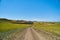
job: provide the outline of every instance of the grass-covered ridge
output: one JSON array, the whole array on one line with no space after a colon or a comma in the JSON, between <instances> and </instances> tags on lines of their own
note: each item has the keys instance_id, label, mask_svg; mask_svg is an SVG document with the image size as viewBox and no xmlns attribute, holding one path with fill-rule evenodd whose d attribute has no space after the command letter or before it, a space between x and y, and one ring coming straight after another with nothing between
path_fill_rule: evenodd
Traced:
<instances>
[{"instance_id":1,"label":"grass-covered ridge","mask_svg":"<svg viewBox=\"0 0 60 40\"><path fill-rule=\"evenodd\" d=\"M50 32L55 33L59 35L60 35L60 22L34 22L34 28L40 30L44 30Z\"/></svg>"}]
</instances>

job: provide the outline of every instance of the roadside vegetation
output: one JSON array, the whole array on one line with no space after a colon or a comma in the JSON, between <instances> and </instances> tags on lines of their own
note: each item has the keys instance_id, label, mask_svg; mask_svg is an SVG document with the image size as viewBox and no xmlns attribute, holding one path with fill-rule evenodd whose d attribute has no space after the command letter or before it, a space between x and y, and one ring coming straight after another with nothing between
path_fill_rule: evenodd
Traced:
<instances>
[{"instance_id":1,"label":"roadside vegetation","mask_svg":"<svg viewBox=\"0 0 60 40\"><path fill-rule=\"evenodd\" d=\"M40 30L44 30L48 32L50 32L57 35L60 35L60 22L34 22L34 28Z\"/></svg>"},{"instance_id":2,"label":"roadside vegetation","mask_svg":"<svg viewBox=\"0 0 60 40\"><path fill-rule=\"evenodd\" d=\"M13 34L19 32L20 32L27 28L31 26L31 21L30 23L26 21L21 21L23 22L19 21L18 22L15 20L10 20L2 18L2 20L0 17L0 40L2 40L6 37L10 35L11 35L11 38ZM26 24L26 22L27 22L27 23Z\"/></svg>"}]
</instances>

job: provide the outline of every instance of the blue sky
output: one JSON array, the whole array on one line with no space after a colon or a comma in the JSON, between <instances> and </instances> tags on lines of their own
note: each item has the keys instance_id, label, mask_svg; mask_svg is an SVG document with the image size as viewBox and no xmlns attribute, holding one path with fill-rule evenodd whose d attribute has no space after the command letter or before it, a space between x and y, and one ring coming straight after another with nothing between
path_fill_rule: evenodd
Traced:
<instances>
[{"instance_id":1,"label":"blue sky","mask_svg":"<svg viewBox=\"0 0 60 40\"><path fill-rule=\"evenodd\" d=\"M41 21L60 21L60 0L1 0L0 5L0 18L14 19L18 20L16 19L20 20L18 19L23 20L28 20Z\"/></svg>"}]
</instances>

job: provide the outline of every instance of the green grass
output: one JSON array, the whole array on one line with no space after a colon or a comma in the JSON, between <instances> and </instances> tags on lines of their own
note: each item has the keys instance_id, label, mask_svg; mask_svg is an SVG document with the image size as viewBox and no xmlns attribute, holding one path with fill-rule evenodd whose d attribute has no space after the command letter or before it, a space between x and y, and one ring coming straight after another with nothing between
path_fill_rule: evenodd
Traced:
<instances>
[{"instance_id":1,"label":"green grass","mask_svg":"<svg viewBox=\"0 0 60 40\"><path fill-rule=\"evenodd\" d=\"M60 35L60 23L58 22L35 22L34 24L34 28L40 30L44 30L50 32L55 33L59 35Z\"/></svg>"},{"instance_id":2,"label":"green grass","mask_svg":"<svg viewBox=\"0 0 60 40\"><path fill-rule=\"evenodd\" d=\"M18 28L22 29L26 28L30 26L29 24L14 24L7 21L4 21L0 23L0 32L8 31L11 30L18 29Z\"/></svg>"}]
</instances>

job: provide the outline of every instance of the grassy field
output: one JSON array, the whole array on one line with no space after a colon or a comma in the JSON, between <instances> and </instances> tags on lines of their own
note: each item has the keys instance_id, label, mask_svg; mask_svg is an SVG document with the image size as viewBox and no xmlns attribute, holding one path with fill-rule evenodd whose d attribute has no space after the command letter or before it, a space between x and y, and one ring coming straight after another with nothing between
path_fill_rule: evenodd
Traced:
<instances>
[{"instance_id":1,"label":"grassy field","mask_svg":"<svg viewBox=\"0 0 60 40\"><path fill-rule=\"evenodd\" d=\"M29 25L23 24L15 24L7 23L3 23L1 24L0 25L0 32L2 32L12 30L19 28L20 28L20 29L29 27Z\"/></svg>"},{"instance_id":2,"label":"grassy field","mask_svg":"<svg viewBox=\"0 0 60 40\"><path fill-rule=\"evenodd\" d=\"M60 35L60 22L35 22L34 24L34 28L40 30L44 30L49 32L56 33L58 35Z\"/></svg>"},{"instance_id":3,"label":"grassy field","mask_svg":"<svg viewBox=\"0 0 60 40\"><path fill-rule=\"evenodd\" d=\"M18 29L18 28L22 29L26 28L30 26L29 24L18 24L12 23L9 21L3 20L2 22L0 19L0 32L8 31L11 30Z\"/></svg>"}]
</instances>

